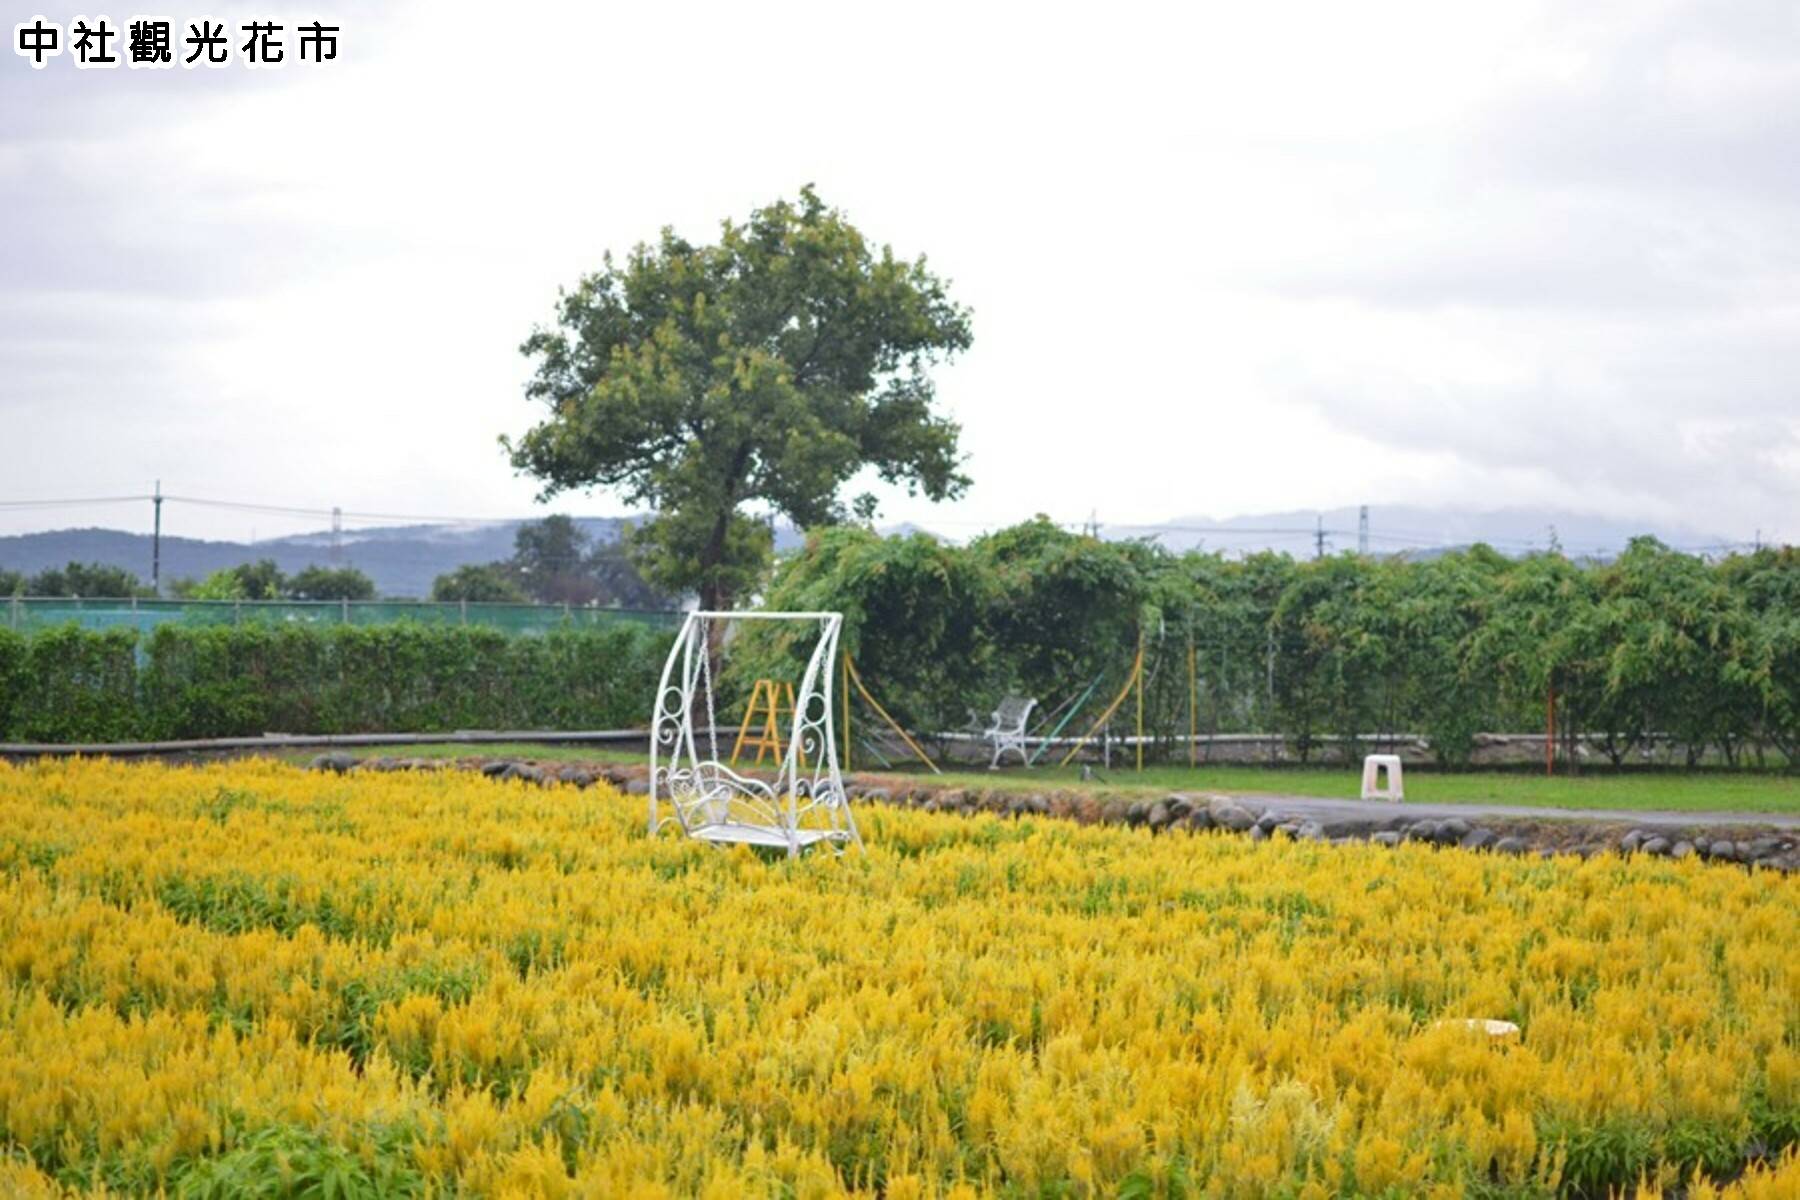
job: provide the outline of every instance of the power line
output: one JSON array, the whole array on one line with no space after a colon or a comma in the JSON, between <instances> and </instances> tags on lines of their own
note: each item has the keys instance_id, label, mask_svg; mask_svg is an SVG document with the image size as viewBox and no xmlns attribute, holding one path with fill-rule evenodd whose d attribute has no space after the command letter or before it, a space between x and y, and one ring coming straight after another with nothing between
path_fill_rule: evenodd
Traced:
<instances>
[{"instance_id":1,"label":"power line","mask_svg":"<svg viewBox=\"0 0 1800 1200\"><path fill-rule=\"evenodd\" d=\"M134 502L141 502L154 499L150 494L85 498L65 499L15 500L0 501L0 509L16 510L90 506Z\"/></svg>"},{"instance_id":2,"label":"power line","mask_svg":"<svg viewBox=\"0 0 1800 1200\"><path fill-rule=\"evenodd\" d=\"M334 507L305 507L172 495L164 496L168 500L201 507L282 515L313 517L329 522L332 518L360 520L385 520L424 523L451 524L477 524L498 522L517 518L507 517L353 511Z\"/></svg>"}]
</instances>

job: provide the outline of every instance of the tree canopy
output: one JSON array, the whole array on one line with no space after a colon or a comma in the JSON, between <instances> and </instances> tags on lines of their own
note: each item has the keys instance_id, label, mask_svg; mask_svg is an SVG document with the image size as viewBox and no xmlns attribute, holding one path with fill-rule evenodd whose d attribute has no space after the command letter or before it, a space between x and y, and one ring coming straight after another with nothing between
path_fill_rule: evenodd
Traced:
<instances>
[{"instance_id":1,"label":"tree canopy","mask_svg":"<svg viewBox=\"0 0 1800 1200\"><path fill-rule=\"evenodd\" d=\"M655 245L639 245L620 263L611 258L561 296L554 326L537 328L520 349L537 364L527 395L549 406L550 415L515 441L501 439L515 468L542 481L545 498L571 488L609 487L658 514L636 530L631 546L651 583L667 592L697 591L708 607L720 607L753 583L771 553L768 527L743 507L754 504L807 528L874 514L874 498L865 494L846 504L839 492L863 467L936 500L958 496L969 482L959 469L958 426L936 411L931 369L972 344L969 316L925 263L873 245L808 186L795 201L780 200L756 210L741 224L726 220L716 244L695 244L666 228Z\"/></svg>"},{"instance_id":2,"label":"tree canopy","mask_svg":"<svg viewBox=\"0 0 1800 1200\"><path fill-rule=\"evenodd\" d=\"M482 565L465 565L434 580L432 598L442 601L537 603L634 608L666 608L669 602L643 579L618 542L593 537L568 515L553 514L542 519L521 524L514 534L514 552L510 558Z\"/></svg>"},{"instance_id":3,"label":"tree canopy","mask_svg":"<svg viewBox=\"0 0 1800 1200\"><path fill-rule=\"evenodd\" d=\"M503 563L466 564L436 578L432 586L431 599L438 602L506 603L524 603L529 599Z\"/></svg>"},{"instance_id":4,"label":"tree canopy","mask_svg":"<svg viewBox=\"0 0 1800 1200\"><path fill-rule=\"evenodd\" d=\"M22 595L45 597L128 598L134 596L148 596L150 592L133 573L123 568L99 563L70 562L64 568L47 568L24 581Z\"/></svg>"},{"instance_id":5,"label":"tree canopy","mask_svg":"<svg viewBox=\"0 0 1800 1200\"><path fill-rule=\"evenodd\" d=\"M269 601L287 599L306 601L369 600L375 597L375 584L365 573L353 567L332 567L309 565L291 577L284 574L272 559L263 559L216 570L200 580L181 579L171 582L170 592L179 599L219 601L224 600Z\"/></svg>"},{"instance_id":6,"label":"tree canopy","mask_svg":"<svg viewBox=\"0 0 1800 1200\"><path fill-rule=\"evenodd\" d=\"M373 581L361 571L353 567L334 568L309 565L287 581L286 591L289 597L299 600L374 600L376 590Z\"/></svg>"}]
</instances>

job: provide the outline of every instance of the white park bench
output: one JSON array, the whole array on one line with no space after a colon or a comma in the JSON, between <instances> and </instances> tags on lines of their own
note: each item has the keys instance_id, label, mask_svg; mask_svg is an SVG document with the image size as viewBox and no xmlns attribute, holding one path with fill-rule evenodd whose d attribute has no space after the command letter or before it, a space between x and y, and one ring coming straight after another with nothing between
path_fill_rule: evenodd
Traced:
<instances>
[{"instance_id":1,"label":"white park bench","mask_svg":"<svg viewBox=\"0 0 1800 1200\"><path fill-rule=\"evenodd\" d=\"M984 731L984 736L994 748L989 770L997 768L1001 756L1009 750L1017 753L1023 763L1028 764L1029 760L1026 744L1026 729L1030 714L1036 704L1036 699L1007 694L991 715L990 723Z\"/></svg>"}]
</instances>

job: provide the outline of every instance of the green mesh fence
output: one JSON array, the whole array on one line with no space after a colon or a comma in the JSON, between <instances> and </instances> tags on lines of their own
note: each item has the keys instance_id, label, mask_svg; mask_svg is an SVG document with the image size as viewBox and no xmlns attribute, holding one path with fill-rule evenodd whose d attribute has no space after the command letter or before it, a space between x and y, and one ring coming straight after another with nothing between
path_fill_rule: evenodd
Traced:
<instances>
[{"instance_id":1,"label":"green mesh fence","mask_svg":"<svg viewBox=\"0 0 1800 1200\"><path fill-rule=\"evenodd\" d=\"M193 625L223 625L256 623L381 625L398 621L491 627L513 634L533 634L561 628L598 628L627 624L670 630L680 626L681 612L573 607L551 605L388 601L199 601L148 599L13 598L0 600L0 623L23 633L74 624L87 629L134 628L144 633L165 622Z\"/></svg>"}]
</instances>

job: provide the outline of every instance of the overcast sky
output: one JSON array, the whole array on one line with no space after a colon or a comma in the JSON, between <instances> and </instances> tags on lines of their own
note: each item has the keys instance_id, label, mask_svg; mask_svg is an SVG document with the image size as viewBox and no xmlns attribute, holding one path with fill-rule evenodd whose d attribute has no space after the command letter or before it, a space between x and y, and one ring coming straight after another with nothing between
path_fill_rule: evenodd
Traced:
<instances>
[{"instance_id":1,"label":"overcast sky","mask_svg":"<svg viewBox=\"0 0 1800 1200\"><path fill-rule=\"evenodd\" d=\"M1800 540L1800 4L1763 2L1033 6L684 4L234 6L166 8L172 20L338 17L340 58L271 70L76 71L67 54L38 71L8 49L0 84L0 502L149 491L354 511L509 517L534 511L532 481L513 476L495 441L533 422L518 344L580 274L669 224L694 239L809 181L875 240L929 259L974 313L975 349L938 375L977 485L954 506L891 495L882 516L962 532L1032 514L1120 523L1369 502L1551 507ZM184 509L169 512L172 533L264 538L318 525L314 519ZM0 512L0 532L85 524L147 529L148 505ZM91 11L7 3L3 26ZM558 500L561 511L618 513L619 501L603 494Z\"/></svg>"}]
</instances>

